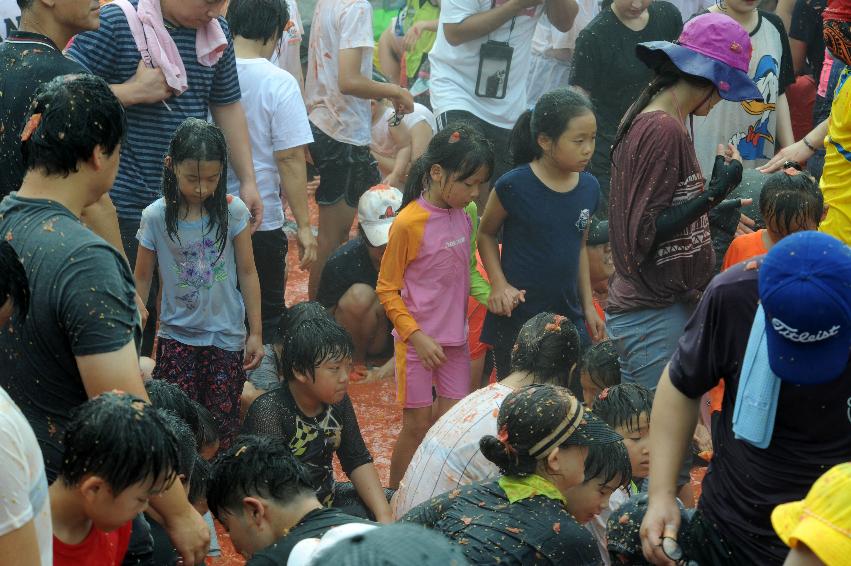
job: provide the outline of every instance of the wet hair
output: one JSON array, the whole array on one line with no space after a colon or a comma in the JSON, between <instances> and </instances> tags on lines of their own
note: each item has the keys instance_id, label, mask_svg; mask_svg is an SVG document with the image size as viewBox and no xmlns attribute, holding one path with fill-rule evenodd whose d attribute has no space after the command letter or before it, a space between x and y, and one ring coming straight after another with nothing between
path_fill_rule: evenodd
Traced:
<instances>
[{"instance_id":1,"label":"wet hair","mask_svg":"<svg viewBox=\"0 0 851 566\"><path fill-rule=\"evenodd\" d=\"M548 384L534 384L519 389L508 395L500 407L497 419L497 429L506 439L506 443L493 435L485 435L480 439L479 446L483 456L496 465L504 475L518 475L523 476L535 473L540 460L528 453L533 447L563 423L574 405L578 406L579 402L566 388Z\"/></svg>"},{"instance_id":2,"label":"wet hair","mask_svg":"<svg viewBox=\"0 0 851 566\"><path fill-rule=\"evenodd\" d=\"M214 460L207 488L207 502L210 510L219 521L225 513L232 514L241 510L243 497L255 496L273 500L281 506L287 505L301 497L315 497L314 487L310 475L304 466L293 454L286 440L280 437L248 435L238 437L231 447L223 452Z\"/></svg>"},{"instance_id":3,"label":"wet hair","mask_svg":"<svg viewBox=\"0 0 851 566\"><path fill-rule=\"evenodd\" d=\"M31 8L35 0L17 0L17 3L19 7L22 12Z\"/></svg>"},{"instance_id":4,"label":"wet hair","mask_svg":"<svg viewBox=\"0 0 851 566\"><path fill-rule=\"evenodd\" d=\"M637 99L629 108L623 117L618 127L614 142L610 152L610 158L612 158L616 148L626 135L635 119L660 92L675 85L678 81L683 80L697 88L716 87L711 81L702 77L686 74L673 64L667 56L660 56L661 61L655 69L655 77L642 92Z\"/></svg>"},{"instance_id":5,"label":"wet hair","mask_svg":"<svg viewBox=\"0 0 851 566\"><path fill-rule=\"evenodd\" d=\"M290 18L288 7L285 0L230 0L226 17L232 35L265 42L279 40Z\"/></svg>"},{"instance_id":6,"label":"wet hair","mask_svg":"<svg viewBox=\"0 0 851 566\"><path fill-rule=\"evenodd\" d=\"M79 163L89 160L98 146L111 156L123 139L127 128L125 112L121 104L103 79L91 74L59 76L44 84L37 91L26 119L22 137L21 150L26 170L41 170L48 176L66 177L77 172Z\"/></svg>"},{"instance_id":7,"label":"wet hair","mask_svg":"<svg viewBox=\"0 0 851 566\"><path fill-rule=\"evenodd\" d=\"M6 241L0 241L0 307L10 298L21 323L25 320L29 307L30 293L27 275L24 267L11 244Z\"/></svg>"},{"instance_id":8,"label":"wet hair","mask_svg":"<svg viewBox=\"0 0 851 566\"><path fill-rule=\"evenodd\" d=\"M624 383L603 390L595 401L592 408L593 412L607 423L613 429L623 426L629 431L639 430L642 425L640 418L644 414L650 417L654 398L654 392L639 385L628 383Z\"/></svg>"},{"instance_id":9,"label":"wet hair","mask_svg":"<svg viewBox=\"0 0 851 566\"><path fill-rule=\"evenodd\" d=\"M605 484L617 479L620 487L628 485L632 478L632 468L627 449L622 440L603 444L596 444L588 446L588 453L585 460L585 468L584 483L595 481Z\"/></svg>"},{"instance_id":10,"label":"wet hair","mask_svg":"<svg viewBox=\"0 0 851 566\"><path fill-rule=\"evenodd\" d=\"M601 389L612 387L621 383L621 369L618 354L611 340L605 340L592 346L585 352L582 362L582 370L587 373L594 384Z\"/></svg>"},{"instance_id":11,"label":"wet hair","mask_svg":"<svg viewBox=\"0 0 851 566\"><path fill-rule=\"evenodd\" d=\"M221 437L220 433L220 429L211 412L205 407L196 401L192 401L194 407L195 407L199 422L198 447L199 452L205 447L214 444L219 441Z\"/></svg>"},{"instance_id":12,"label":"wet hair","mask_svg":"<svg viewBox=\"0 0 851 566\"><path fill-rule=\"evenodd\" d=\"M196 449L201 449L201 426L197 409L197 404L178 386L161 379L152 379L145 382L145 388L153 406L172 413L184 421L191 431L195 440Z\"/></svg>"},{"instance_id":13,"label":"wet hair","mask_svg":"<svg viewBox=\"0 0 851 566\"><path fill-rule=\"evenodd\" d=\"M165 215L166 231L171 240L179 243L178 220L180 205L183 201L175 168L185 161L212 161L221 163L219 179L214 194L205 200L202 205L210 219L208 230L216 230L214 244L220 255L224 252L228 230L227 167L228 153L227 144L222 130L214 124L195 118L187 118L176 130L170 142L167 155L171 158L171 166L163 166L163 194L166 205Z\"/></svg>"},{"instance_id":14,"label":"wet hair","mask_svg":"<svg viewBox=\"0 0 851 566\"><path fill-rule=\"evenodd\" d=\"M158 487L167 488L175 480L180 464L178 441L162 411L156 409L139 398L125 393L109 392L92 399L75 409L63 437L64 453L59 473L65 486L72 487L78 485L88 476L96 476L108 483L115 496L134 484L151 481Z\"/></svg>"},{"instance_id":15,"label":"wet hair","mask_svg":"<svg viewBox=\"0 0 851 566\"><path fill-rule=\"evenodd\" d=\"M535 383L550 383L567 387L578 365L580 354L580 338L576 326L566 317L548 312L536 314L522 326L511 354L511 372L527 372L533 374Z\"/></svg>"},{"instance_id":16,"label":"wet hair","mask_svg":"<svg viewBox=\"0 0 851 566\"><path fill-rule=\"evenodd\" d=\"M160 409L161 415L166 424L173 434L177 442L178 454L178 464L175 471L184 477L185 481L191 483L193 476L193 472L196 458L198 454L196 446L195 436L187 424L178 416L172 412Z\"/></svg>"},{"instance_id":17,"label":"wet hair","mask_svg":"<svg viewBox=\"0 0 851 566\"><path fill-rule=\"evenodd\" d=\"M315 379L315 368L327 360L340 360L351 357L353 352L353 344L352 339L348 332L334 320L326 317L314 317L302 321L292 327L284 345L281 360L281 371L285 380L294 380L296 373Z\"/></svg>"},{"instance_id":18,"label":"wet hair","mask_svg":"<svg viewBox=\"0 0 851 566\"><path fill-rule=\"evenodd\" d=\"M208 484L210 479L212 468L212 464L203 459L198 453L196 455L193 472L187 496L190 504L194 505L206 499Z\"/></svg>"},{"instance_id":19,"label":"wet hair","mask_svg":"<svg viewBox=\"0 0 851 566\"><path fill-rule=\"evenodd\" d=\"M323 318L334 321L333 317L324 306L315 301L303 301L288 308L284 314L279 320L279 324L272 342L274 352L277 372L279 376L284 376L283 365L283 350L291 329L297 327L301 322L315 318Z\"/></svg>"},{"instance_id":20,"label":"wet hair","mask_svg":"<svg viewBox=\"0 0 851 566\"><path fill-rule=\"evenodd\" d=\"M493 172L495 160L492 144L475 125L464 121L456 121L449 124L432 138L424 154L418 158L411 167L404 190L400 210L419 197L431 184L430 172L434 165L439 165L444 171L449 180L463 181L471 177L484 166L489 176Z\"/></svg>"},{"instance_id":21,"label":"wet hair","mask_svg":"<svg viewBox=\"0 0 851 566\"><path fill-rule=\"evenodd\" d=\"M761 191L759 199L759 210L766 224L776 228L780 235L785 236L799 230L801 226L810 221L816 225L820 223L824 210L824 197L815 179L807 173L801 172L796 175L790 175L784 171L780 171L769 176L766 180Z\"/></svg>"},{"instance_id":22,"label":"wet hair","mask_svg":"<svg viewBox=\"0 0 851 566\"><path fill-rule=\"evenodd\" d=\"M589 99L578 91L567 88L560 88L543 94L533 107L523 112L517 120L511 133L509 147L514 166L532 162L543 156L543 149L538 142L538 135L544 135L555 143L569 127L571 120L593 111L593 107Z\"/></svg>"}]
</instances>

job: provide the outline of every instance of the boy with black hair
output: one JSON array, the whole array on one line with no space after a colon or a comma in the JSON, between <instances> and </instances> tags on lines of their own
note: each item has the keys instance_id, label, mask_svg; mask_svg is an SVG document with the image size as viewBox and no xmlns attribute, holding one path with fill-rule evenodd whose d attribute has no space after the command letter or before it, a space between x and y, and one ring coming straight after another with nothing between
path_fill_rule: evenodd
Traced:
<instances>
[{"instance_id":1,"label":"boy with black hair","mask_svg":"<svg viewBox=\"0 0 851 566\"><path fill-rule=\"evenodd\" d=\"M120 565L129 543L132 520L147 508L150 497L167 490L177 477L179 462L177 439L167 423L167 417L140 398L126 393L111 392L102 394L79 407L64 433L65 451L58 478L49 489L54 537L53 543L54 564L58 566L76 566L90 563Z\"/></svg>"},{"instance_id":2,"label":"boy with black hair","mask_svg":"<svg viewBox=\"0 0 851 566\"><path fill-rule=\"evenodd\" d=\"M605 526L609 513L609 501L613 494L631 484L632 472L629 455L623 442L614 442L605 444L589 446L585 462L584 482L566 491L566 507L573 517L595 537L604 563L608 563L607 534Z\"/></svg>"},{"instance_id":3,"label":"boy with black hair","mask_svg":"<svg viewBox=\"0 0 851 566\"><path fill-rule=\"evenodd\" d=\"M327 317L307 318L289 329L280 365L285 383L279 388L262 395L251 405L243 425L243 433L267 435L287 439L292 453L308 467L319 500L326 505L344 506L338 497L339 487L335 482L332 467L332 456L336 453L344 471L350 479L365 510L380 522L392 522L392 515L370 454L364 443L353 407L347 391L353 346L350 335L336 322Z\"/></svg>"},{"instance_id":4,"label":"boy with black hair","mask_svg":"<svg viewBox=\"0 0 851 566\"><path fill-rule=\"evenodd\" d=\"M169 412L181 419L189 428L193 436L193 443L196 448L201 449L201 426L197 407L201 405L196 403L180 388L176 385L161 379L153 379L144 383L145 389L150 399L151 404L155 407Z\"/></svg>"},{"instance_id":5,"label":"boy with black hair","mask_svg":"<svg viewBox=\"0 0 851 566\"><path fill-rule=\"evenodd\" d=\"M288 241L283 229L286 204L290 207L298 228L296 235L299 248L299 269L307 269L316 257L317 242L311 230L307 203L305 146L313 141L300 86L293 76L270 61L276 51L290 19L286 0L230 0L226 18L234 37L234 48L243 106L248 124L256 182L264 205L264 220L251 237L261 290L261 310L264 337L272 337L285 310L286 264ZM239 193L239 180L229 164L228 179L228 192L236 197Z\"/></svg>"},{"instance_id":6,"label":"boy with black hair","mask_svg":"<svg viewBox=\"0 0 851 566\"><path fill-rule=\"evenodd\" d=\"M784 170L773 174L766 179L759 196L759 208L760 214L765 223L765 228L735 238L725 254L722 269L725 270L735 264L766 253L783 238L793 233L806 230L817 230L825 214L824 197L815 179L808 173L800 171L798 164L789 162Z\"/></svg>"},{"instance_id":7,"label":"boy with black hair","mask_svg":"<svg viewBox=\"0 0 851 566\"><path fill-rule=\"evenodd\" d=\"M232 446L215 460L207 490L207 502L211 511L227 530L237 551L250 557L249 566L285 565L294 546L302 539L320 537L332 527L350 523L369 523L363 519L344 514L337 509L324 507L317 498L310 473L293 455L290 446L280 437L247 435L239 437Z\"/></svg>"}]
</instances>

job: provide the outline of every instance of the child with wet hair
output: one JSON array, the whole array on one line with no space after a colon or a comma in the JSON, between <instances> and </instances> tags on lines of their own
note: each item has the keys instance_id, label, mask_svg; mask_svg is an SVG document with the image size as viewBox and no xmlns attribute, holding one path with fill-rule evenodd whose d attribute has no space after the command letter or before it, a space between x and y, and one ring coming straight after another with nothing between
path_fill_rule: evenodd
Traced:
<instances>
[{"instance_id":1,"label":"child with wet hair","mask_svg":"<svg viewBox=\"0 0 851 566\"><path fill-rule=\"evenodd\" d=\"M569 489L566 495L568 512L595 537L604 563L608 564L607 540L604 517L609 515L608 505L611 497L616 491L629 485L632 477L630 458L623 442L610 443L590 446L585 462L585 480L579 485Z\"/></svg>"},{"instance_id":2,"label":"child with wet hair","mask_svg":"<svg viewBox=\"0 0 851 566\"><path fill-rule=\"evenodd\" d=\"M481 453L479 442L481 438L497 429L497 417L501 403L514 391L529 384L547 383L566 387L575 374L580 354L580 337L575 325L564 316L546 312L537 314L525 323L521 329L512 353L512 371L505 379L470 394L453 407L432 426L416 452L391 502L395 518L399 518L412 508L434 496L474 482L499 477L498 467Z\"/></svg>"},{"instance_id":3,"label":"child with wet hair","mask_svg":"<svg viewBox=\"0 0 851 566\"><path fill-rule=\"evenodd\" d=\"M438 496L415 507L402 519L436 529L459 543L468 561L474 564L599 564L600 558L594 539L572 516L567 507L569 490L585 481L586 458L591 446L622 442L622 438L583 406L566 388L545 384L533 384L515 391L506 398L499 411L496 436L486 435L480 441L482 454L498 466L502 475L497 479L474 483Z\"/></svg>"},{"instance_id":4,"label":"child with wet hair","mask_svg":"<svg viewBox=\"0 0 851 566\"><path fill-rule=\"evenodd\" d=\"M102 394L80 406L65 430L63 443L65 450L58 478L49 488L54 537L54 565L65 566L87 564L96 557L100 564L120 564L128 547L133 519L147 508L150 497L169 489L181 469L178 441L163 412L147 404L143 399L127 394L114 392Z\"/></svg>"},{"instance_id":5,"label":"child with wet hair","mask_svg":"<svg viewBox=\"0 0 851 566\"><path fill-rule=\"evenodd\" d=\"M349 503L353 513L372 517L382 522L391 522L392 518L386 496L379 482L372 457L363 440L355 412L347 392L353 347L351 336L335 321L327 316L309 317L289 327L281 358L281 372L285 381L281 387L260 396L249 409L242 430L243 434L266 435L286 439L293 453L309 470L319 499L324 505L344 507ZM351 480L350 484L336 483L331 462L336 453L343 469Z\"/></svg>"},{"instance_id":6,"label":"child with wet hair","mask_svg":"<svg viewBox=\"0 0 851 566\"><path fill-rule=\"evenodd\" d=\"M594 345L585 352L582 361L582 367L580 373L580 383L582 391L583 400L586 406L591 407L599 394L605 389L621 384L620 364L617 351L611 340L605 340Z\"/></svg>"},{"instance_id":7,"label":"child with wet hair","mask_svg":"<svg viewBox=\"0 0 851 566\"><path fill-rule=\"evenodd\" d=\"M773 174L765 181L759 197L759 211L765 222L765 228L735 238L725 254L722 269L725 270L735 264L766 253L781 239L793 233L808 230L817 230L826 212L823 195L815 179L808 173L800 171L797 164L788 162L785 169Z\"/></svg>"}]
</instances>

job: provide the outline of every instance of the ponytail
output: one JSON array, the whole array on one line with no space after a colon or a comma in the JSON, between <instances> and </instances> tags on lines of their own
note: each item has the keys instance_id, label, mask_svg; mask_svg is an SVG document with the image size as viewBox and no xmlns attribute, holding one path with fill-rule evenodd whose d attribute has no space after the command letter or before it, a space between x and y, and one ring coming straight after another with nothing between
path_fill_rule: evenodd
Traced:
<instances>
[{"instance_id":1,"label":"ponytail","mask_svg":"<svg viewBox=\"0 0 851 566\"><path fill-rule=\"evenodd\" d=\"M673 86L680 80L684 80L698 87L715 86L712 82L702 77L686 74L673 64L666 56L664 60L655 70L656 74L654 78L642 92L639 97L629 108L619 124L614 142L610 151L610 159L614 163L613 157L616 148L626 135L635 119L660 92Z\"/></svg>"},{"instance_id":2,"label":"ponytail","mask_svg":"<svg viewBox=\"0 0 851 566\"><path fill-rule=\"evenodd\" d=\"M431 184L430 172L433 166L438 164L444 171L445 175L457 181L464 181L478 172L482 167L486 168L489 177L494 169L494 155L491 142L474 126L467 122L450 122L432 138L424 154L413 164L404 188L400 210L419 197Z\"/></svg>"},{"instance_id":3,"label":"ponytail","mask_svg":"<svg viewBox=\"0 0 851 566\"><path fill-rule=\"evenodd\" d=\"M548 92L541 96L534 106L521 114L511 132L509 147L514 167L542 158L543 150L538 142L538 136L542 134L554 142L568 129L572 119L594 111L589 99L578 91L567 88L560 88Z\"/></svg>"}]
</instances>

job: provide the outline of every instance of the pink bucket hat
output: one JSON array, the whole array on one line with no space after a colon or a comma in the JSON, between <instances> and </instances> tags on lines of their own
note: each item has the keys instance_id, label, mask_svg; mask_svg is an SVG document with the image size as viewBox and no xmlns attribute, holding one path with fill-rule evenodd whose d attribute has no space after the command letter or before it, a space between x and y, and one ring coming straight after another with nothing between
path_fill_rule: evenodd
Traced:
<instances>
[{"instance_id":1,"label":"pink bucket hat","mask_svg":"<svg viewBox=\"0 0 851 566\"><path fill-rule=\"evenodd\" d=\"M656 69L667 59L684 73L705 78L714 84L722 98L731 101L762 100L762 94L748 75L752 45L747 31L730 17L722 14L708 13L696 17L686 23L679 38L676 42L659 41L640 43L636 45L636 56L651 68Z\"/></svg>"}]
</instances>

